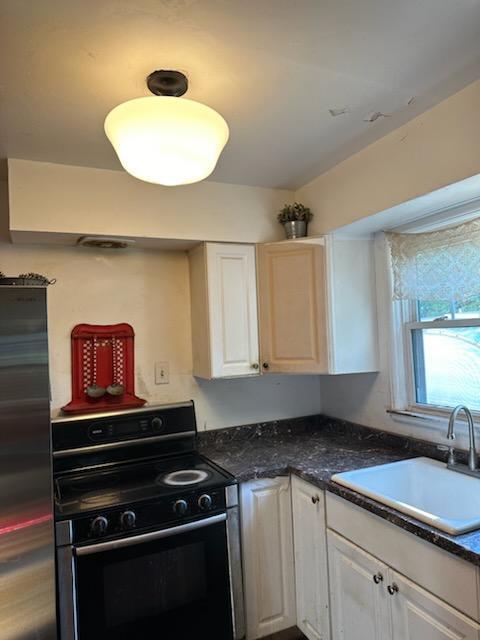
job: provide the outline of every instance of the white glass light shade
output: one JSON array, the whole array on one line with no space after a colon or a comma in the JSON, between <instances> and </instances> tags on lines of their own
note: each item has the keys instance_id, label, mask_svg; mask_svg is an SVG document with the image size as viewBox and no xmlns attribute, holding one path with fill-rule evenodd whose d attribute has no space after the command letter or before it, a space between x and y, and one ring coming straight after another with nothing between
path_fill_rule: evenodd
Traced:
<instances>
[{"instance_id":1,"label":"white glass light shade","mask_svg":"<svg viewBox=\"0 0 480 640\"><path fill-rule=\"evenodd\" d=\"M228 125L222 116L208 106L189 99L167 96L150 96L132 100L119 105L108 114L105 120L105 133L112 144L124 169L135 177L148 182L169 186L193 183L203 180L211 174L229 137Z\"/></svg>"}]
</instances>

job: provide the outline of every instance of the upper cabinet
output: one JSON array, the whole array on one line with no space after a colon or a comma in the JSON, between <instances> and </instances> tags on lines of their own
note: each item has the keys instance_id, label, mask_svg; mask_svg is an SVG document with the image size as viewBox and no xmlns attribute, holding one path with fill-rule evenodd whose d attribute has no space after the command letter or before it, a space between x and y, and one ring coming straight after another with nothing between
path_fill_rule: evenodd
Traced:
<instances>
[{"instance_id":1,"label":"upper cabinet","mask_svg":"<svg viewBox=\"0 0 480 640\"><path fill-rule=\"evenodd\" d=\"M193 355L193 375L204 378L214 378L259 375L259 358L255 250L255 245L207 243L203 243L189 253L190 266L191 304Z\"/></svg>"},{"instance_id":2,"label":"upper cabinet","mask_svg":"<svg viewBox=\"0 0 480 640\"><path fill-rule=\"evenodd\" d=\"M323 373L336 374L378 371L376 305L373 242L370 238L355 239L327 236L323 238L315 238L258 245L259 316L260 322L261 365L264 373Z\"/></svg>"},{"instance_id":3,"label":"upper cabinet","mask_svg":"<svg viewBox=\"0 0 480 640\"><path fill-rule=\"evenodd\" d=\"M256 268L255 245L210 243L203 243L190 252L190 270L194 375L206 379L257 375L261 373L319 374L341 374L377 371L377 327L373 241L369 238L355 239L327 236L258 245Z\"/></svg>"}]
</instances>

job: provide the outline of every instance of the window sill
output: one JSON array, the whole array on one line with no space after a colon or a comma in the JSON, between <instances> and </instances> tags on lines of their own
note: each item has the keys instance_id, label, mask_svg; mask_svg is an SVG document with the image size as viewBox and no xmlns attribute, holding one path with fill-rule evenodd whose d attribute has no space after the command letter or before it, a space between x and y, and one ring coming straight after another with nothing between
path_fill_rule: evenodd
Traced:
<instances>
[{"instance_id":1,"label":"window sill","mask_svg":"<svg viewBox=\"0 0 480 640\"><path fill-rule=\"evenodd\" d=\"M443 428L447 429L448 423L448 418L440 415L428 413L418 412L410 410L406 410L388 409L387 412L392 419L399 422L440 429ZM460 417L459 420L461 422Z\"/></svg>"},{"instance_id":2,"label":"window sill","mask_svg":"<svg viewBox=\"0 0 480 640\"><path fill-rule=\"evenodd\" d=\"M437 443L443 449L452 446L452 441L446 439L449 419L446 415L410 410L387 409L387 413L391 419L400 425L404 425L402 432L406 429L406 433L411 436ZM467 450L469 441L468 428L467 422L463 416L458 416L455 426L455 437L454 448ZM478 424L478 418L475 417L475 423ZM410 427L414 427L413 431Z\"/></svg>"}]
</instances>

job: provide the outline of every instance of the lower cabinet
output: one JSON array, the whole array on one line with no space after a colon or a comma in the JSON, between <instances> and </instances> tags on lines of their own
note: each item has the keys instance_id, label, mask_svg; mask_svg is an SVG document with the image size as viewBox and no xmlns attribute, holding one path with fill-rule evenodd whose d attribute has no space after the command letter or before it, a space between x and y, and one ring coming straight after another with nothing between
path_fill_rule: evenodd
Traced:
<instances>
[{"instance_id":1,"label":"lower cabinet","mask_svg":"<svg viewBox=\"0 0 480 640\"><path fill-rule=\"evenodd\" d=\"M247 639L252 640L272 634L296 625L295 584L290 477L278 477L256 480L242 484L240 488L241 524Z\"/></svg>"},{"instance_id":2,"label":"lower cabinet","mask_svg":"<svg viewBox=\"0 0 480 640\"><path fill-rule=\"evenodd\" d=\"M414 583L391 570L390 580L395 590L390 598L392 621L392 640L478 640L480 636L480 626L465 616Z\"/></svg>"},{"instance_id":3,"label":"lower cabinet","mask_svg":"<svg viewBox=\"0 0 480 640\"><path fill-rule=\"evenodd\" d=\"M330 582L332 633L334 640L387 640L390 636L387 593L385 589L388 570L386 566L354 545L329 530L328 535L328 547Z\"/></svg>"},{"instance_id":4,"label":"lower cabinet","mask_svg":"<svg viewBox=\"0 0 480 640\"><path fill-rule=\"evenodd\" d=\"M295 476L292 476L292 498L294 541L295 575L297 618L297 625L309 640L330 640L330 633L327 556L325 517L325 499L324 492Z\"/></svg>"},{"instance_id":5,"label":"lower cabinet","mask_svg":"<svg viewBox=\"0 0 480 640\"><path fill-rule=\"evenodd\" d=\"M240 488L246 620L248 640L253 640L297 625L309 640L330 640L330 631L325 506L325 493L297 476L254 480L243 484Z\"/></svg>"},{"instance_id":6,"label":"lower cabinet","mask_svg":"<svg viewBox=\"0 0 480 640\"><path fill-rule=\"evenodd\" d=\"M242 484L240 488L242 542L247 640L264 637L297 625L309 640L480 640L480 605L478 600L480 576L477 568L439 549L331 494L327 494L296 476L260 479Z\"/></svg>"},{"instance_id":7,"label":"lower cabinet","mask_svg":"<svg viewBox=\"0 0 480 640\"><path fill-rule=\"evenodd\" d=\"M328 551L330 576L332 640L480 640L480 626L433 595L401 575L355 545L328 530Z\"/></svg>"}]
</instances>

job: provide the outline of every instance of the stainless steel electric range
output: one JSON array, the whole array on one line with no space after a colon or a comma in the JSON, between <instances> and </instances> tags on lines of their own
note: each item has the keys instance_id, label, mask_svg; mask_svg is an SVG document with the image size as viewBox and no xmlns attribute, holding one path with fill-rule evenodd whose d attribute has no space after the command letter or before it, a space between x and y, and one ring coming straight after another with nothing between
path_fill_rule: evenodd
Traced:
<instances>
[{"instance_id":1,"label":"stainless steel electric range","mask_svg":"<svg viewBox=\"0 0 480 640\"><path fill-rule=\"evenodd\" d=\"M54 474L60 629L61 640L141 640L207 638L211 640L236 640L244 636L243 603L238 517L238 490L233 477L196 451L196 424L193 402L104 414L56 419L53 423Z\"/></svg>"}]
</instances>

